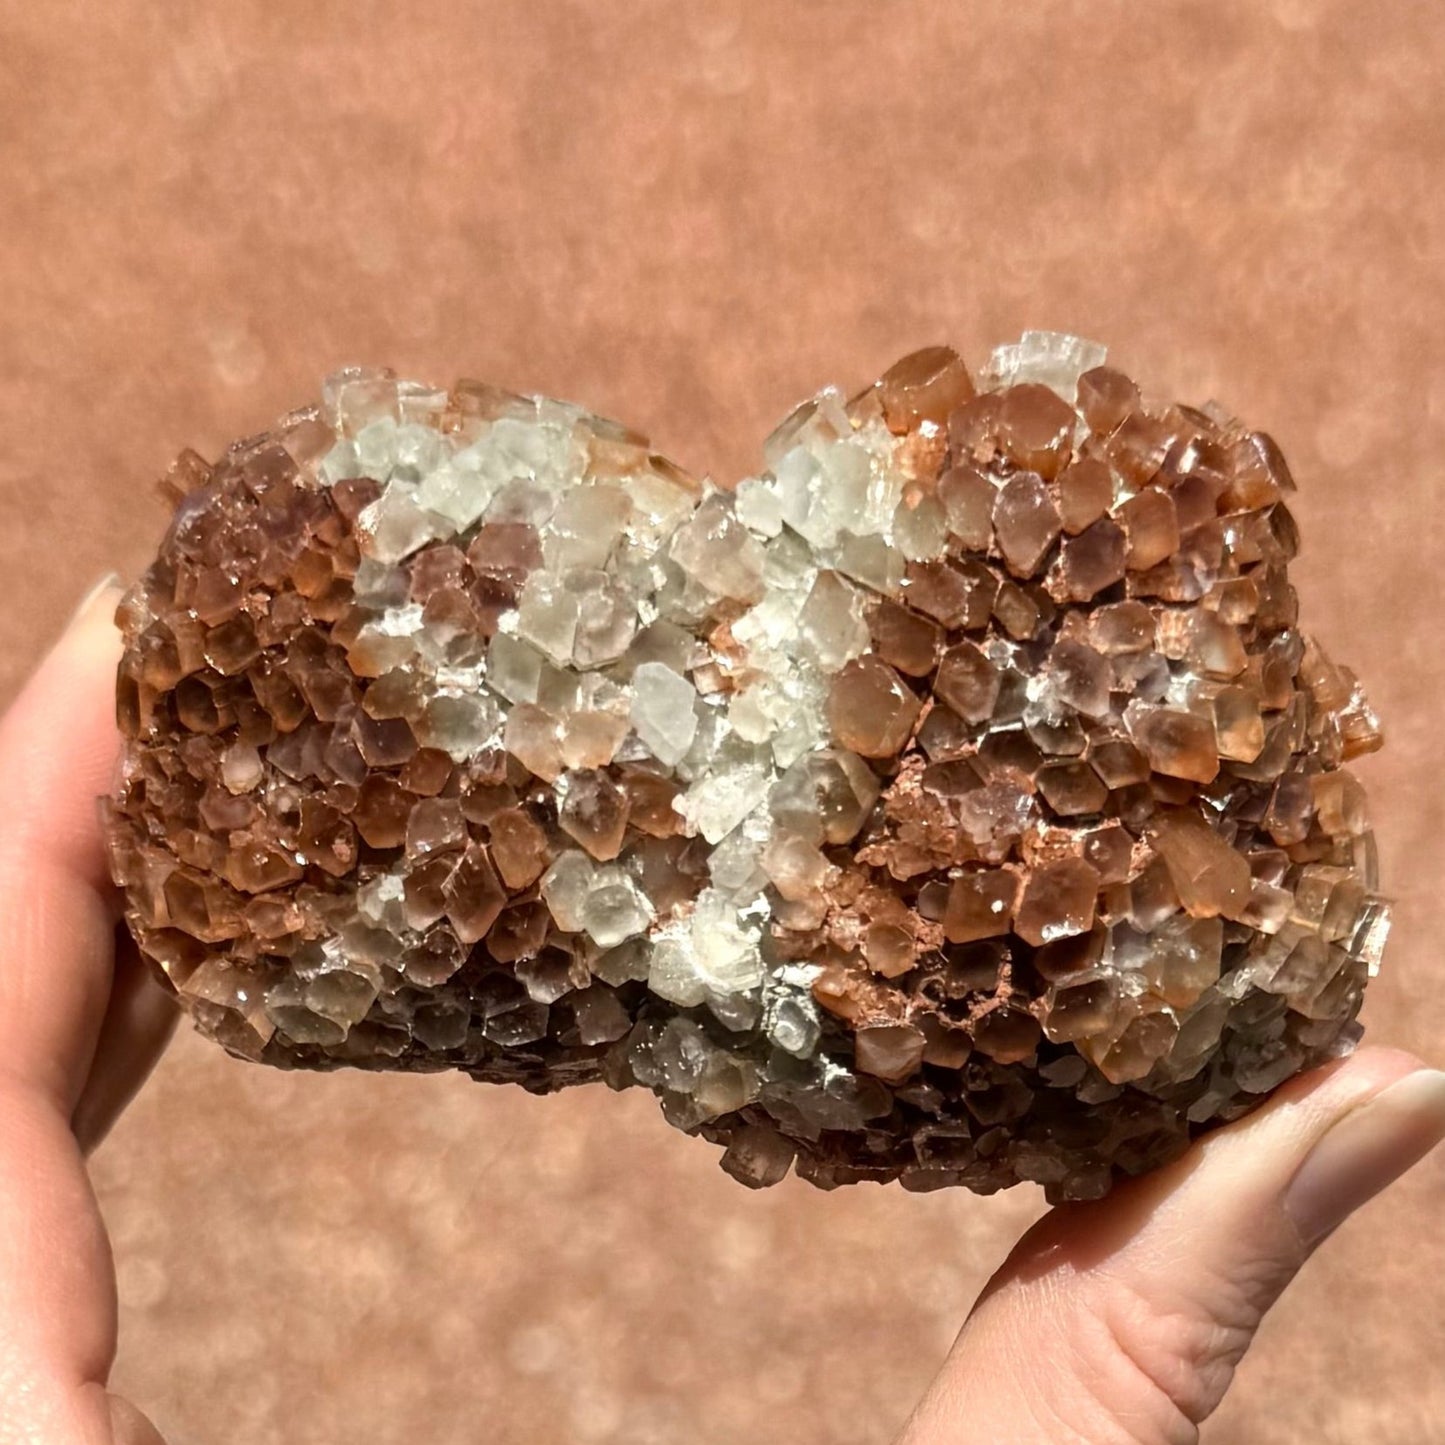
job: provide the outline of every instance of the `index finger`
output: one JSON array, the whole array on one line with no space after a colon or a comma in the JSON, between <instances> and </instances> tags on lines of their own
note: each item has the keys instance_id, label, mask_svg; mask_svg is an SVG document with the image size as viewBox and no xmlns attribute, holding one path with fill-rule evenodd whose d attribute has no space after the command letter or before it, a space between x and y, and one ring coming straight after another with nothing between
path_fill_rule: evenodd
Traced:
<instances>
[{"instance_id":1,"label":"index finger","mask_svg":"<svg viewBox=\"0 0 1445 1445\"><path fill-rule=\"evenodd\" d=\"M97 801L111 786L119 746L114 717L114 679L121 643L112 619L119 592L107 584L90 596L0 724L0 1058L0 1069L20 1085L39 1090L69 1117L86 1077L111 988L116 901L107 874Z\"/></svg>"}]
</instances>

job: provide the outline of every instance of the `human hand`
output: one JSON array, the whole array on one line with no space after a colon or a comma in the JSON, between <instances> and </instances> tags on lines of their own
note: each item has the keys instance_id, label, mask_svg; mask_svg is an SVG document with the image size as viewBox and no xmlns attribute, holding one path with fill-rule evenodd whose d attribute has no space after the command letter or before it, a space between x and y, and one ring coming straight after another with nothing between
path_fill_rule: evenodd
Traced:
<instances>
[{"instance_id":1,"label":"human hand","mask_svg":"<svg viewBox=\"0 0 1445 1445\"><path fill-rule=\"evenodd\" d=\"M1120 1188L1102 1202L1057 1208L1029 1232L984 1292L942 1370L900 1437L899 1445L1056 1445L1172 1445L1197 1439L1196 1425L1218 1404L1263 1315L1319 1242L1344 1218L1445 1138L1445 1078L1398 1051L1369 1049L1291 1083L1258 1113L1203 1140L1174 1165ZM83 1160L139 1086L169 1036L176 1012L116 927L117 905L106 875L94 799L109 789L115 752L112 712L115 592L108 589L89 600L0 726L0 1002L0 1445L154 1445L160 1438L144 1416L105 1388L116 1335L115 1283L104 1230Z\"/></svg>"},{"instance_id":2,"label":"human hand","mask_svg":"<svg viewBox=\"0 0 1445 1445\"><path fill-rule=\"evenodd\" d=\"M1057 1207L1028 1232L983 1292L939 1374L899 1439L898 1445L1059 1445L1188 1445L1199 1438L1198 1424L1219 1405L1264 1315L1317 1246L1351 1213L1429 1152L1445 1135L1445 1075L1396 1050L1371 1048L1291 1081L1258 1112L1199 1141L1175 1164L1120 1187L1100 1202Z\"/></svg>"},{"instance_id":3,"label":"human hand","mask_svg":"<svg viewBox=\"0 0 1445 1445\"><path fill-rule=\"evenodd\" d=\"M149 975L119 922L118 901L108 881L96 801L110 790L117 752L113 695L120 642L112 622L119 589L102 585L82 606L71 625L0 724L0 1099L0 1445L154 1445L161 1437L133 1407L104 1388L116 1344L116 1290L109 1245L83 1161L142 1083L171 1033L177 1009Z\"/></svg>"}]
</instances>

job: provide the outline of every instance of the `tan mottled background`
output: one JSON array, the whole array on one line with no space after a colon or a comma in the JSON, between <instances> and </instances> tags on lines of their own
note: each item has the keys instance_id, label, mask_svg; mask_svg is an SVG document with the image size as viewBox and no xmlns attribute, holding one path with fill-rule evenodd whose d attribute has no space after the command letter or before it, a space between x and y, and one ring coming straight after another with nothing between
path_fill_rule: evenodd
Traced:
<instances>
[{"instance_id":1,"label":"tan mottled background","mask_svg":"<svg viewBox=\"0 0 1445 1445\"><path fill-rule=\"evenodd\" d=\"M1190 400L1216 396L1279 435L1300 479L1305 605L1326 646L1367 673L1392 746L1365 765L1400 921L1388 968L1365 1011L1374 1036L1445 1061L1445 1004L1434 924L1442 887L1441 458L1445 451L1444 34L1437 0L937 0L529 0L336 3L0 0L0 574L6 581L0 688L8 698L83 589L105 570L137 571L163 528L150 483L182 444L210 453L309 396L321 373L344 361L382 361L443 380L461 372L573 398L629 419L690 464L730 477L749 467L770 421L827 379L858 385L915 345L952 338L972 359L1031 324L1110 340L1119 363ZM973 1295L1040 1203L1025 1191L988 1200L861 1187L825 1196L794 1182L756 1197L721 1176L710 1147L668 1131L650 1100L590 1091L541 1101L456 1080L286 1077L238 1063L184 1036L94 1164L119 1264L123 1339L115 1379L181 1443L332 1445L886 1441L938 1364ZM1260 1445L1428 1445L1445 1440L1445 1160L1435 1159L1341 1230L1273 1316L1205 1440Z\"/></svg>"}]
</instances>

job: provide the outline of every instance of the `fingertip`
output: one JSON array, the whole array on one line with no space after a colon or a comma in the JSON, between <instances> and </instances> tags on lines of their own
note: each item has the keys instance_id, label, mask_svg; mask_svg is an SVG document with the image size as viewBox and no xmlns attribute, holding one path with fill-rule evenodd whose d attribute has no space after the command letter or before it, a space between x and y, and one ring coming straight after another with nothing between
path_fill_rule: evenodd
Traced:
<instances>
[{"instance_id":1,"label":"fingertip","mask_svg":"<svg viewBox=\"0 0 1445 1445\"><path fill-rule=\"evenodd\" d=\"M1445 1073L1420 1067L1409 1069L1340 1114L1316 1141L1284 1189L1281 1207L1304 1249L1312 1248L1357 1209L1383 1191L1445 1140Z\"/></svg>"},{"instance_id":2,"label":"fingertip","mask_svg":"<svg viewBox=\"0 0 1445 1445\"><path fill-rule=\"evenodd\" d=\"M157 982L150 968L123 927L117 930L117 961L114 984L87 1077L71 1114L71 1126L83 1153L89 1155L99 1146L151 1073L174 1033L181 1012L173 996Z\"/></svg>"},{"instance_id":3,"label":"fingertip","mask_svg":"<svg viewBox=\"0 0 1445 1445\"><path fill-rule=\"evenodd\" d=\"M97 627L104 624L115 630L115 614L124 591L119 575L113 571L103 575L85 592L76 606L66 627L67 635L78 628Z\"/></svg>"},{"instance_id":4,"label":"fingertip","mask_svg":"<svg viewBox=\"0 0 1445 1445\"><path fill-rule=\"evenodd\" d=\"M112 1392L107 1392L107 1404L109 1409L112 1445L167 1445L163 1437L151 1421L124 1397Z\"/></svg>"},{"instance_id":5,"label":"fingertip","mask_svg":"<svg viewBox=\"0 0 1445 1445\"><path fill-rule=\"evenodd\" d=\"M1411 1074L1431 1071L1426 1063L1411 1052L1384 1046L1367 1046L1347 1056L1294 1077L1245 1117L1203 1136L1181 1160L1159 1172L1157 1187L1161 1193L1173 1191L1177 1183L1213 1158L1215 1170L1226 1156L1233 1164L1257 1158L1263 1168L1300 1159L1336 1121Z\"/></svg>"}]
</instances>

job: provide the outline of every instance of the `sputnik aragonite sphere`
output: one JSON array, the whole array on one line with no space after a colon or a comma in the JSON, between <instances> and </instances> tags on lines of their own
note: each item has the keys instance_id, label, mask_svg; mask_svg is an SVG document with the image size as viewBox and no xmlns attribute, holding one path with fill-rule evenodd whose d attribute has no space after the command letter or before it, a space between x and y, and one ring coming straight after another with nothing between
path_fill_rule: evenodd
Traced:
<instances>
[{"instance_id":1,"label":"sputnik aragonite sphere","mask_svg":"<svg viewBox=\"0 0 1445 1445\"><path fill-rule=\"evenodd\" d=\"M541 1092L590 1081L652 1089L670 1123L726 1145L724 1168L754 1186L796 1171L815 1185L898 1178L909 1189L1041 1182L1052 1198L1087 1198L1178 1153L1195 1133L1241 1114L1296 1071L1347 1050L1387 926L1360 786L1342 765L1381 741L1360 687L1297 627L1289 473L1275 444L1218 409L1152 404L1088 342L1032 332L994 353L977 383L950 349L919 351L849 402L830 389L796 411L764 444L765 470L729 491L695 480L626 429L564 404L465 382L445 391L358 370L328 380L321 401L207 464L187 453L170 474L180 503L155 563L123 601L119 715L127 749L110 816L111 853L135 937L202 1029L235 1054L286 1068L452 1069Z\"/></svg>"}]
</instances>

